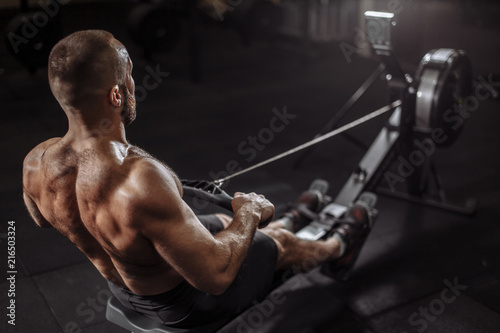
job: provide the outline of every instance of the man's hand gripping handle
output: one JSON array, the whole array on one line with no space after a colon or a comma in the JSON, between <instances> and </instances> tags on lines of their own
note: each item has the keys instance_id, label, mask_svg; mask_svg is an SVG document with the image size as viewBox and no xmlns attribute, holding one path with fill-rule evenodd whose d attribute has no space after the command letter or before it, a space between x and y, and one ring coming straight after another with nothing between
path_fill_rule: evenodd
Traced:
<instances>
[{"instance_id":1,"label":"man's hand gripping handle","mask_svg":"<svg viewBox=\"0 0 500 333\"><path fill-rule=\"evenodd\" d=\"M181 180L184 195L189 197L202 199L203 200L214 204L233 212L241 207L241 204L236 204L234 208L232 203L234 199L217 185L215 183L207 181L187 180ZM262 196L252 194L252 198L247 200L254 202L255 209L261 216L262 221L258 225L259 228L264 228L271 222L274 216L274 206L270 203ZM241 196L241 193L237 193L237 196Z\"/></svg>"}]
</instances>

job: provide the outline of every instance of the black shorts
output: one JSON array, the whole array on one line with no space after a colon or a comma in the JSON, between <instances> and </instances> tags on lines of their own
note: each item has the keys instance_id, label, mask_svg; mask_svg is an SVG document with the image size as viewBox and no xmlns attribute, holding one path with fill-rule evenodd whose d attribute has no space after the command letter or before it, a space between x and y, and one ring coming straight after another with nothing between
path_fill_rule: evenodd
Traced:
<instances>
[{"instance_id":1,"label":"black shorts","mask_svg":"<svg viewBox=\"0 0 500 333\"><path fill-rule=\"evenodd\" d=\"M256 301L262 300L269 292L273 281L278 253L276 244L271 238L261 232L257 231L241 268L236 278L232 284L222 295L216 296L205 293L196 289L186 282L181 283L173 289L159 295L143 296L136 295L125 289L108 282L110 289L115 296L127 307L165 325L182 328L191 328L216 322L233 317L252 305ZM213 235L224 229L220 220L214 215L203 215L198 217L203 224Z\"/></svg>"}]
</instances>

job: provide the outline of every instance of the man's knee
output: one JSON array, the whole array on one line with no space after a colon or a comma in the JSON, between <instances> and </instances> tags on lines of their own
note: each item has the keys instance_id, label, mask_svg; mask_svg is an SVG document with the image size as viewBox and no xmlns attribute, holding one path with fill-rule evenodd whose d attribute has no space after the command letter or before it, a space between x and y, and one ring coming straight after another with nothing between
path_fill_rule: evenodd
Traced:
<instances>
[{"instance_id":1,"label":"man's knee","mask_svg":"<svg viewBox=\"0 0 500 333\"><path fill-rule=\"evenodd\" d=\"M215 215L222 223L224 227L224 229L227 228L232 221L232 217L228 216L230 215L222 214L215 214Z\"/></svg>"},{"instance_id":2,"label":"man's knee","mask_svg":"<svg viewBox=\"0 0 500 333\"><path fill-rule=\"evenodd\" d=\"M281 243L284 248L288 247L293 241L296 237L293 233L286 229L276 229L272 232L275 234L276 240L277 240Z\"/></svg>"},{"instance_id":3,"label":"man's knee","mask_svg":"<svg viewBox=\"0 0 500 333\"><path fill-rule=\"evenodd\" d=\"M283 252L287 250L294 242L294 239L296 239L296 236L291 232L285 229L263 229L261 231L273 239L277 244L279 252Z\"/></svg>"},{"instance_id":4,"label":"man's knee","mask_svg":"<svg viewBox=\"0 0 500 333\"><path fill-rule=\"evenodd\" d=\"M263 229L262 232L272 238L275 242L277 247L278 253L276 269L281 269L286 268L288 260L287 260L290 249L293 245L295 243L296 237L293 233L285 229Z\"/></svg>"}]
</instances>

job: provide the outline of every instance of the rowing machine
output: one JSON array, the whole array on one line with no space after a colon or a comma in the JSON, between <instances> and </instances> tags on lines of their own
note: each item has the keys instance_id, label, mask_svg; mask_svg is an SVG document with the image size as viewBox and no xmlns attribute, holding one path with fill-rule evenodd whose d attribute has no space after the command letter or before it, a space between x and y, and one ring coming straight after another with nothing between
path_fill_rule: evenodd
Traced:
<instances>
[{"instance_id":1,"label":"rowing machine","mask_svg":"<svg viewBox=\"0 0 500 333\"><path fill-rule=\"evenodd\" d=\"M390 38L394 15L389 13L367 12L365 16L367 20L367 36L375 52L381 59L386 68L389 91L389 100L401 99L402 103L393 113L332 203L323 210L318 220L297 232L299 239L319 240L344 213L349 205L357 199L361 193L368 191L377 192L467 215L473 214L476 209L476 200L468 199L465 204L456 205L446 200L432 157L437 147L447 147L456 141L463 127L465 118L461 116L472 90L472 71L470 61L463 51L448 49L440 49L432 50L424 56L417 71L415 81L403 71L392 54ZM436 195L430 195L430 188L434 184ZM380 186L383 179L387 182L387 187ZM396 162L400 163L395 170L391 169ZM406 185L405 192L397 188Z\"/></svg>"}]
</instances>

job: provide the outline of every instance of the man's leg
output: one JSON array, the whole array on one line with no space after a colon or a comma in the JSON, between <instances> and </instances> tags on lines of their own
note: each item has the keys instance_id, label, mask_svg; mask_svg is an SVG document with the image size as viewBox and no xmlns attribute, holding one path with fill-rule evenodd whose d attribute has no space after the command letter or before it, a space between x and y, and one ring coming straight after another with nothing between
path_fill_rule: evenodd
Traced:
<instances>
[{"instance_id":1,"label":"man's leg","mask_svg":"<svg viewBox=\"0 0 500 333\"><path fill-rule=\"evenodd\" d=\"M273 239L276 243L278 250L278 256L276 268L278 270L287 269L292 267L302 271L307 271L317 266L326 261L338 259L342 254L339 240L334 237L329 238L325 240L313 241L303 240L298 238L291 232L277 225L274 227L260 230Z\"/></svg>"},{"instance_id":2,"label":"man's leg","mask_svg":"<svg viewBox=\"0 0 500 333\"><path fill-rule=\"evenodd\" d=\"M277 257L276 270L279 270L291 268L302 271L306 271L320 265L325 262L335 263L329 266L350 268L356 259L356 255L359 251L373 223L372 207L364 202L359 201L352 206L346 214L345 220L340 221L338 225L325 240L311 241L300 239L293 233L289 231L288 223L283 223L283 219L279 219L270 223L265 229L259 229L259 231L271 238L275 242L277 249ZM226 215L221 214L216 214L226 228L230 223L232 218Z\"/></svg>"},{"instance_id":3,"label":"man's leg","mask_svg":"<svg viewBox=\"0 0 500 333\"><path fill-rule=\"evenodd\" d=\"M311 264L315 263L314 267L325 261L337 259L340 255L340 245L338 239L334 238L330 238L326 240L316 241L315 242L303 240L298 238L291 232L285 229L285 225L279 219L270 223L265 229L258 229L260 231L274 240L278 249L277 270L286 269L293 266L307 265L308 268ZM215 214L226 228L231 222L232 218L224 214Z\"/></svg>"},{"instance_id":4,"label":"man's leg","mask_svg":"<svg viewBox=\"0 0 500 333\"><path fill-rule=\"evenodd\" d=\"M230 215L222 214L214 214L221 222L223 225L225 230L228 227L232 220L232 217L228 216Z\"/></svg>"},{"instance_id":5,"label":"man's leg","mask_svg":"<svg viewBox=\"0 0 500 333\"><path fill-rule=\"evenodd\" d=\"M368 234L373 224L373 219L377 212L372 209L376 201L376 197L367 193L362 196L348 211L345 217L337 223L325 240L313 241L309 241L300 239L294 234L284 228L279 228L279 226L285 226L277 221L273 227L260 230L265 234L272 238L276 243L278 250L277 269L285 269L292 268L295 270L307 271L325 262L329 263L329 270L336 269L334 270L343 269L342 275L344 280L353 265Z\"/></svg>"}]
</instances>

